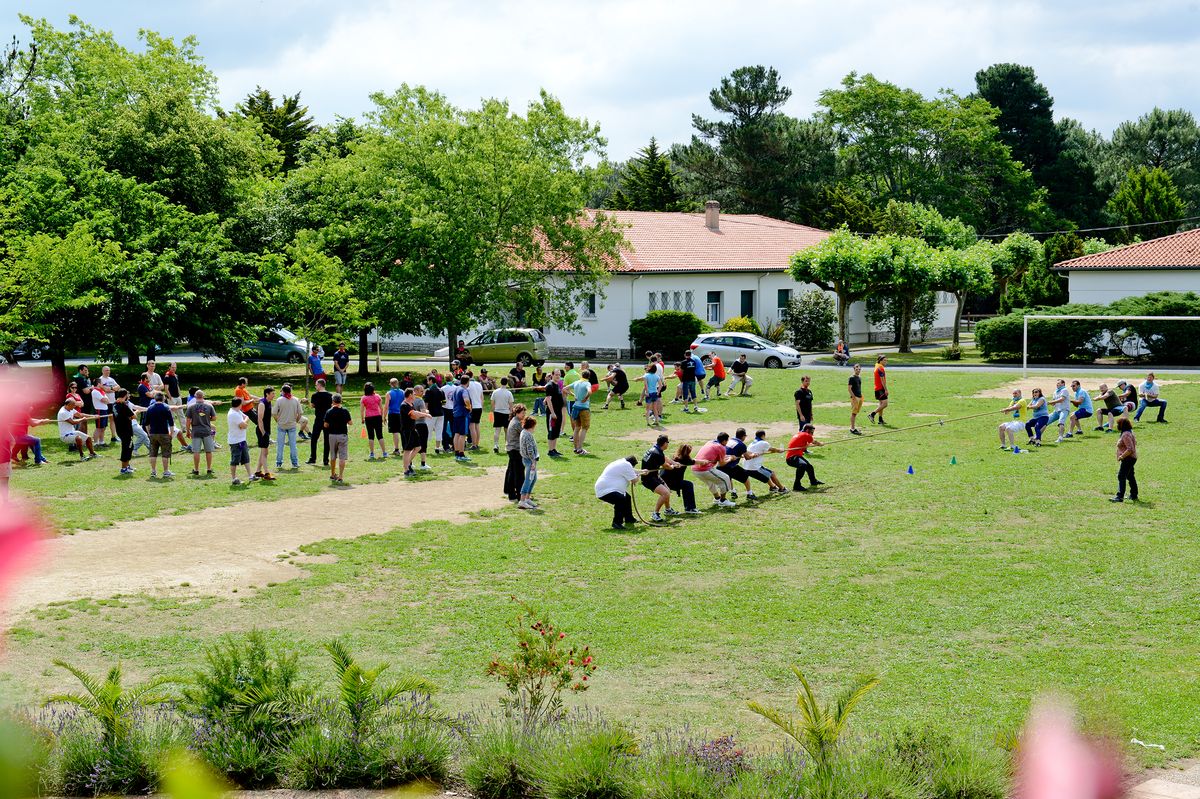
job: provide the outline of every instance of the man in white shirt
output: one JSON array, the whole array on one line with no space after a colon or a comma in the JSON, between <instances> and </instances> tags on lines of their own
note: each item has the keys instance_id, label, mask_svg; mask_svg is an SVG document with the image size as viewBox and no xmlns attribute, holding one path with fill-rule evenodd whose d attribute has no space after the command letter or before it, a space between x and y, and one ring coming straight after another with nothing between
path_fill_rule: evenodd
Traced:
<instances>
[{"instance_id":1,"label":"man in white shirt","mask_svg":"<svg viewBox=\"0 0 1200 799\"><path fill-rule=\"evenodd\" d=\"M595 495L600 500L613 505L614 513L612 525L613 529L621 530L625 528L625 524L636 524L632 511L632 502L630 491L632 484L636 482L642 474L648 474L647 469L640 472L634 468L639 461L633 456L611 462L606 466L595 483Z\"/></svg>"},{"instance_id":2,"label":"man in white shirt","mask_svg":"<svg viewBox=\"0 0 1200 799\"><path fill-rule=\"evenodd\" d=\"M1052 411L1047 425L1057 422L1059 433L1056 443L1062 443L1065 437L1066 425L1070 415L1069 404L1070 394L1065 380L1061 378L1057 380L1055 393L1050 401Z\"/></svg>"},{"instance_id":3,"label":"man in white shirt","mask_svg":"<svg viewBox=\"0 0 1200 799\"><path fill-rule=\"evenodd\" d=\"M509 420L514 396L509 387L509 377L501 377L500 387L493 391L491 396L493 423L493 452L499 454L499 442L507 427Z\"/></svg>"},{"instance_id":4,"label":"man in white shirt","mask_svg":"<svg viewBox=\"0 0 1200 799\"><path fill-rule=\"evenodd\" d=\"M85 415L79 412L73 399L68 398L56 416L60 438L66 445L75 445L81 460L90 460L96 457L92 439L89 435L79 430L74 426L81 422L91 419L96 419L96 415ZM83 453L85 446L89 454L85 457Z\"/></svg>"},{"instance_id":5,"label":"man in white shirt","mask_svg":"<svg viewBox=\"0 0 1200 799\"><path fill-rule=\"evenodd\" d=\"M146 371L152 396L155 392L164 391L164 383L161 376L156 373L156 362L153 360L148 360L146 366Z\"/></svg>"},{"instance_id":6,"label":"man in white shirt","mask_svg":"<svg viewBox=\"0 0 1200 799\"><path fill-rule=\"evenodd\" d=\"M484 404L484 389L482 384L472 375L467 386L468 394L472 408L469 426L470 449L478 450L480 442L480 426Z\"/></svg>"},{"instance_id":7,"label":"man in white shirt","mask_svg":"<svg viewBox=\"0 0 1200 799\"><path fill-rule=\"evenodd\" d=\"M453 450L453 439L451 419L454 405L454 397L461 388L456 380L447 380L442 390L444 396L443 409L443 427L442 448L444 452L449 453Z\"/></svg>"},{"instance_id":8,"label":"man in white shirt","mask_svg":"<svg viewBox=\"0 0 1200 799\"><path fill-rule=\"evenodd\" d=\"M788 492L775 473L764 465L764 459L767 454L785 451L774 447L765 439L766 434L765 430L757 430L753 441L746 445L746 453L742 458L742 467L749 477L769 484L769 492L784 494Z\"/></svg>"},{"instance_id":9,"label":"man in white shirt","mask_svg":"<svg viewBox=\"0 0 1200 799\"><path fill-rule=\"evenodd\" d=\"M1155 381L1155 373L1149 373L1145 381L1140 388L1141 396L1137 410L1134 416L1134 421L1140 421L1140 417L1147 407L1158 407L1157 423L1166 423L1165 414L1167 403L1159 397L1159 388Z\"/></svg>"},{"instance_id":10,"label":"man in white shirt","mask_svg":"<svg viewBox=\"0 0 1200 799\"><path fill-rule=\"evenodd\" d=\"M108 445L105 440L108 425L111 413L110 408L110 403L115 400L115 396L110 396L98 381L91 387L91 397L96 420L95 441L95 447L107 447Z\"/></svg>"},{"instance_id":11,"label":"man in white shirt","mask_svg":"<svg viewBox=\"0 0 1200 799\"><path fill-rule=\"evenodd\" d=\"M231 402L231 407L227 414L227 442L230 452L230 463L232 484L236 486L242 483L238 475L238 466L244 466L247 476L247 480L251 482L259 478L250 473L250 459L247 438L247 433L250 423L249 417L241 410L242 399L235 397Z\"/></svg>"}]
</instances>

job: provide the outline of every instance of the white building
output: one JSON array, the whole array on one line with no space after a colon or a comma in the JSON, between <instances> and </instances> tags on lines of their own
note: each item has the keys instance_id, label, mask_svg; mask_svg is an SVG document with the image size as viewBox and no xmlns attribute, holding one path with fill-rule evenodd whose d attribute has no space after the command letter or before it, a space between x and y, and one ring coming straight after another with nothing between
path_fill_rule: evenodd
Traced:
<instances>
[{"instance_id":1,"label":"white building","mask_svg":"<svg viewBox=\"0 0 1200 799\"><path fill-rule=\"evenodd\" d=\"M1140 296L1157 291L1200 292L1200 229L1195 229L1058 263L1054 266L1055 271L1065 272L1069 281L1069 299L1072 303L1105 304L1127 296Z\"/></svg>"},{"instance_id":2,"label":"white building","mask_svg":"<svg viewBox=\"0 0 1200 799\"><path fill-rule=\"evenodd\" d=\"M750 316L761 323L778 320L793 294L816 287L794 281L788 271L792 254L817 244L830 235L827 231L757 215L721 214L715 201L708 204L705 213L606 211L626 227L623 232L629 243L603 292L586 299L579 311L579 331L545 329L552 357L630 357L629 324L655 310L691 311L716 329L735 316ZM855 303L849 316L850 343L868 342L870 332L862 303ZM385 348L414 351L443 346L445 340L404 338L384 342ZM955 307L952 295L939 296L939 317L934 327L948 330L953 323Z\"/></svg>"}]
</instances>

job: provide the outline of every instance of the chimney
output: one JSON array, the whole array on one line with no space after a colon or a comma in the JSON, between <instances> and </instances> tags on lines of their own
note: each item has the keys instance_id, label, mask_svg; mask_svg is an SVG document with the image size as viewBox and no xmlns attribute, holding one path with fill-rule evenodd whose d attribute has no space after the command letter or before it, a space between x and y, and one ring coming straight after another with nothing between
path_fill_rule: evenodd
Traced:
<instances>
[{"instance_id":1,"label":"chimney","mask_svg":"<svg viewBox=\"0 0 1200 799\"><path fill-rule=\"evenodd\" d=\"M714 231L718 231L719 227L720 205L718 201L712 200L705 201L705 223L706 227Z\"/></svg>"}]
</instances>

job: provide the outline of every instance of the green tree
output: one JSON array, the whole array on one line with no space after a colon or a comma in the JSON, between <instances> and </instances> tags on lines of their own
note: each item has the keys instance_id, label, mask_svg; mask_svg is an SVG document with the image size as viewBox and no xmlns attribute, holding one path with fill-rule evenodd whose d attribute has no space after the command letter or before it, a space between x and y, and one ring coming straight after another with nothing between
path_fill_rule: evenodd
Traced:
<instances>
[{"instance_id":1,"label":"green tree","mask_svg":"<svg viewBox=\"0 0 1200 799\"><path fill-rule=\"evenodd\" d=\"M851 305L886 286L891 271L892 249L887 243L877 239L865 239L842 227L817 245L798 252L791 257L790 273L797 282L811 284L837 295L837 321L838 337L848 342L848 313Z\"/></svg>"},{"instance_id":2,"label":"green tree","mask_svg":"<svg viewBox=\"0 0 1200 799\"><path fill-rule=\"evenodd\" d=\"M978 71L975 80L978 94L998 110L995 120L1001 139L1009 148L1014 158L1030 170L1035 180L1041 183L1044 174L1058 159L1062 144L1062 136L1053 119L1053 99L1032 68L1012 63L1000 63Z\"/></svg>"},{"instance_id":3,"label":"green tree","mask_svg":"<svg viewBox=\"0 0 1200 799\"><path fill-rule=\"evenodd\" d=\"M652 137L648 145L625 165L620 185L613 194L608 207L620 210L655 211L674 211L680 209L680 195L674 184L674 178L669 159L659 150L656 140Z\"/></svg>"},{"instance_id":4,"label":"green tree","mask_svg":"<svg viewBox=\"0 0 1200 799\"><path fill-rule=\"evenodd\" d=\"M994 285L992 261L995 256L995 245L985 241L979 241L966 248L943 248L937 253L935 288L952 293L956 299L955 319L952 336L954 346L959 346L961 323L967 297L988 294Z\"/></svg>"},{"instance_id":5,"label":"green tree","mask_svg":"<svg viewBox=\"0 0 1200 799\"><path fill-rule=\"evenodd\" d=\"M446 334L452 350L459 333L481 323L523 318L526 324L574 328L582 296L599 291L625 242L615 221L601 212L589 217L581 210L604 175L586 164L602 150L598 127L567 116L557 100L545 93L521 115L512 112L504 101L487 100L477 109L457 109L437 93L404 85L394 93L372 95L377 109L368 117L368 130L348 158L325 161L315 174L324 181L327 227L320 229L333 252L341 251L357 295L367 303L367 314L387 332Z\"/></svg>"},{"instance_id":6,"label":"green tree","mask_svg":"<svg viewBox=\"0 0 1200 799\"><path fill-rule=\"evenodd\" d=\"M1186 215L1186 207L1169 173L1161 167L1143 167L1129 170L1124 180L1110 199L1105 210L1114 225L1138 225L1139 227L1116 231L1118 241L1126 243L1142 238L1153 238L1176 232L1179 223L1168 223L1160 225L1146 224L1169 220L1178 220Z\"/></svg>"},{"instance_id":7,"label":"green tree","mask_svg":"<svg viewBox=\"0 0 1200 799\"><path fill-rule=\"evenodd\" d=\"M929 204L948 217L957 217L977 228L1009 226L1026 220L1039 199L1030 172L1014 160L993 122L999 112L982 98L961 97L948 90L931 99L868 75L848 74L840 88L823 91L818 102L824 108L823 117L845 143L838 155L845 178L871 198L872 204L881 208L891 199Z\"/></svg>"},{"instance_id":8,"label":"green tree","mask_svg":"<svg viewBox=\"0 0 1200 799\"><path fill-rule=\"evenodd\" d=\"M1188 207L1190 213L1200 213L1200 126L1192 113L1181 109L1164 110L1157 107L1135 121L1121 123L1114 132L1107 162L1107 181L1114 186L1126 179L1129 171L1141 167L1162 169L1168 174Z\"/></svg>"},{"instance_id":9,"label":"green tree","mask_svg":"<svg viewBox=\"0 0 1200 799\"><path fill-rule=\"evenodd\" d=\"M816 120L801 121L784 114L781 109L791 95L791 90L782 85L777 70L760 65L737 68L709 93L710 105L722 118L711 120L694 114L692 120L696 133L689 144L674 147L671 154L686 196L693 201L716 199L729 211L762 214L776 218L810 220L816 215L820 188L831 182L835 174L836 142L829 127Z\"/></svg>"},{"instance_id":10,"label":"green tree","mask_svg":"<svg viewBox=\"0 0 1200 799\"><path fill-rule=\"evenodd\" d=\"M268 297L268 309L272 317L284 323L298 335L311 343L317 342L319 336L344 333L358 329L364 325L365 304L355 296L340 258L326 254L320 234L307 230L299 232L284 256L265 257L263 265L263 288ZM305 393L307 397L311 373L306 364Z\"/></svg>"},{"instance_id":11,"label":"green tree","mask_svg":"<svg viewBox=\"0 0 1200 799\"><path fill-rule=\"evenodd\" d=\"M999 296L1001 313L1007 313L1013 308L1008 289L1015 281L1019 281L1023 275L1043 262L1044 254L1042 245L1027 233L1017 232L1007 236L997 247L991 262L995 284Z\"/></svg>"},{"instance_id":12,"label":"green tree","mask_svg":"<svg viewBox=\"0 0 1200 799\"><path fill-rule=\"evenodd\" d=\"M235 107L242 116L255 120L262 126L263 132L276 142L281 153L283 171L288 172L297 165L302 144L316 129L307 107L300 103L300 94L281 96L278 103L269 91L259 86Z\"/></svg>"},{"instance_id":13,"label":"green tree","mask_svg":"<svg viewBox=\"0 0 1200 799\"><path fill-rule=\"evenodd\" d=\"M1052 210L1067 224L1083 226L1100 226L1103 221L1102 213L1106 195L1101 187L1100 168L1105 158L1108 145L1101 135L1094 131L1086 131L1078 121L1066 117L1056 124L1062 143L1056 160L1042 170L1039 180L1049 193L1047 201Z\"/></svg>"}]
</instances>

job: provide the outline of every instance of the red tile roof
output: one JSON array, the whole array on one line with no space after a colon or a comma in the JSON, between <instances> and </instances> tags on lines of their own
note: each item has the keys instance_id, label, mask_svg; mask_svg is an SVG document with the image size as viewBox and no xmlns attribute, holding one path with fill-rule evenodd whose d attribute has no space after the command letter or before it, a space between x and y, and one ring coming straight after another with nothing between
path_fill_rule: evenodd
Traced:
<instances>
[{"instance_id":1,"label":"red tile roof","mask_svg":"<svg viewBox=\"0 0 1200 799\"><path fill-rule=\"evenodd\" d=\"M720 213L717 231L706 228L704 213L604 211L606 215L614 216L624 227L623 232L631 248L622 253L616 272L643 272L786 271L793 253L815 245L830 235L827 231L762 216Z\"/></svg>"},{"instance_id":2,"label":"red tile roof","mask_svg":"<svg viewBox=\"0 0 1200 799\"><path fill-rule=\"evenodd\" d=\"M1084 256L1057 263L1053 268L1060 270L1124 269L1132 268L1145 269L1200 269L1200 229L1194 229L1175 234L1108 250L1097 254Z\"/></svg>"}]
</instances>

